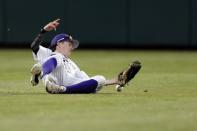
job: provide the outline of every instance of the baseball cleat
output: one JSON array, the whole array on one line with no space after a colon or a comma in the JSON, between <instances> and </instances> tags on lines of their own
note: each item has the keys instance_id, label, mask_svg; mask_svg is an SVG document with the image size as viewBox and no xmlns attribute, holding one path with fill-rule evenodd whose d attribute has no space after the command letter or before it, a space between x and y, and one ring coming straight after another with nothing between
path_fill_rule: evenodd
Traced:
<instances>
[{"instance_id":1,"label":"baseball cleat","mask_svg":"<svg viewBox=\"0 0 197 131\"><path fill-rule=\"evenodd\" d=\"M120 73L119 73L118 77L118 81L120 84L119 83L120 87L124 87L127 83L128 84L129 81L132 80L141 68L141 63L138 61L134 61L133 63L132 61L132 65L131 63L128 68Z\"/></svg>"},{"instance_id":2,"label":"baseball cleat","mask_svg":"<svg viewBox=\"0 0 197 131\"><path fill-rule=\"evenodd\" d=\"M31 71L31 75L32 74L30 82L31 82L32 86L34 86L38 85L40 77L41 77L41 65L40 64L36 64L32 67Z\"/></svg>"},{"instance_id":3,"label":"baseball cleat","mask_svg":"<svg viewBox=\"0 0 197 131\"><path fill-rule=\"evenodd\" d=\"M54 79L52 77L48 76L47 77L45 81L46 91L51 94L61 94L65 92L66 88L64 86L60 86L57 84L56 83Z\"/></svg>"}]
</instances>

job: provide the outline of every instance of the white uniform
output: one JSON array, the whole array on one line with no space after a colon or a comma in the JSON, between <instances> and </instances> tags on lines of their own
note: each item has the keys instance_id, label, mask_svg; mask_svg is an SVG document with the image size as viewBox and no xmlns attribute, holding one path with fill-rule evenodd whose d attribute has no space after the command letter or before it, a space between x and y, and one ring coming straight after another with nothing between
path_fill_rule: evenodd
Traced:
<instances>
[{"instance_id":1,"label":"white uniform","mask_svg":"<svg viewBox=\"0 0 197 131\"><path fill-rule=\"evenodd\" d=\"M86 80L93 79L97 81L98 83L98 87L102 87L105 83L105 81L106 81L104 77L99 75L90 78L85 72L80 70L78 66L70 59L65 57L65 56L61 54L56 52L52 52L50 49L40 46L36 56L34 55L34 59L38 62L42 64L43 63L47 60L51 58L55 58L57 61L57 67L49 74L54 80L58 85L68 86L76 84Z\"/></svg>"},{"instance_id":2,"label":"white uniform","mask_svg":"<svg viewBox=\"0 0 197 131\"><path fill-rule=\"evenodd\" d=\"M36 55L33 53L33 57L36 62L42 64L46 59L47 58L50 56L51 56L52 52L51 50L42 46L39 46L39 49Z\"/></svg>"}]
</instances>

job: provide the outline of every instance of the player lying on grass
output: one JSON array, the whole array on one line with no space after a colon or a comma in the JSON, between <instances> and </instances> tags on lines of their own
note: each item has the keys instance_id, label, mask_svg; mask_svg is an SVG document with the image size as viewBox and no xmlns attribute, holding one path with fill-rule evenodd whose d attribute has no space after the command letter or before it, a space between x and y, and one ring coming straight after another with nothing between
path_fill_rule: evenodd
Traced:
<instances>
[{"instance_id":1,"label":"player lying on grass","mask_svg":"<svg viewBox=\"0 0 197 131\"><path fill-rule=\"evenodd\" d=\"M136 61L131 64L128 69L122 72L114 78L110 80L106 80L104 76L98 75L93 77L89 77L85 72L80 70L78 66L70 59L71 52L78 47L79 43L78 41L73 39L70 35L64 34L59 34L55 36L52 40L50 45L50 49L41 46L41 40L44 33L55 29L59 24L59 20L54 20L56 21L51 22L44 27L41 32L32 43L31 47L33 51L34 57L38 63L33 66L31 70L32 75L31 82L33 86L38 85L40 77L44 81L47 93L60 94L85 93L94 93L101 89L103 86L114 85L119 85L119 91L137 74L141 67L140 62Z\"/></svg>"}]
</instances>

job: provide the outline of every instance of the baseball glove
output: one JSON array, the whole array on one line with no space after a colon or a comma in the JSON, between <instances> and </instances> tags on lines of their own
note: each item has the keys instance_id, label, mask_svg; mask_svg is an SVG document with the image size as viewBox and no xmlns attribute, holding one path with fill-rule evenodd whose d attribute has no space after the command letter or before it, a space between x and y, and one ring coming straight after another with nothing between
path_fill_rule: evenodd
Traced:
<instances>
[{"instance_id":1,"label":"baseball glove","mask_svg":"<svg viewBox=\"0 0 197 131\"><path fill-rule=\"evenodd\" d=\"M120 84L118 84L122 87L123 87L127 84L128 84L129 81L135 77L135 76L141 68L141 63L139 61L135 61L131 63L128 68L120 73L119 72L118 79L118 80Z\"/></svg>"}]
</instances>

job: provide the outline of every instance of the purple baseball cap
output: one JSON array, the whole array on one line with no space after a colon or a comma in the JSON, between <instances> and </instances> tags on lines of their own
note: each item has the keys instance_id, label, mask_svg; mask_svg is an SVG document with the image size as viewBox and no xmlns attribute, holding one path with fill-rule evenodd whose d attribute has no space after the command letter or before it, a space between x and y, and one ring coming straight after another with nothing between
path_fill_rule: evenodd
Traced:
<instances>
[{"instance_id":1,"label":"purple baseball cap","mask_svg":"<svg viewBox=\"0 0 197 131\"><path fill-rule=\"evenodd\" d=\"M73 49L77 48L79 45L79 41L72 38L73 37L67 34L63 33L61 34L59 34L54 37L51 42L50 47L51 48L57 45L57 43L64 41L67 41L72 43L73 45Z\"/></svg>"}]
</instances>

